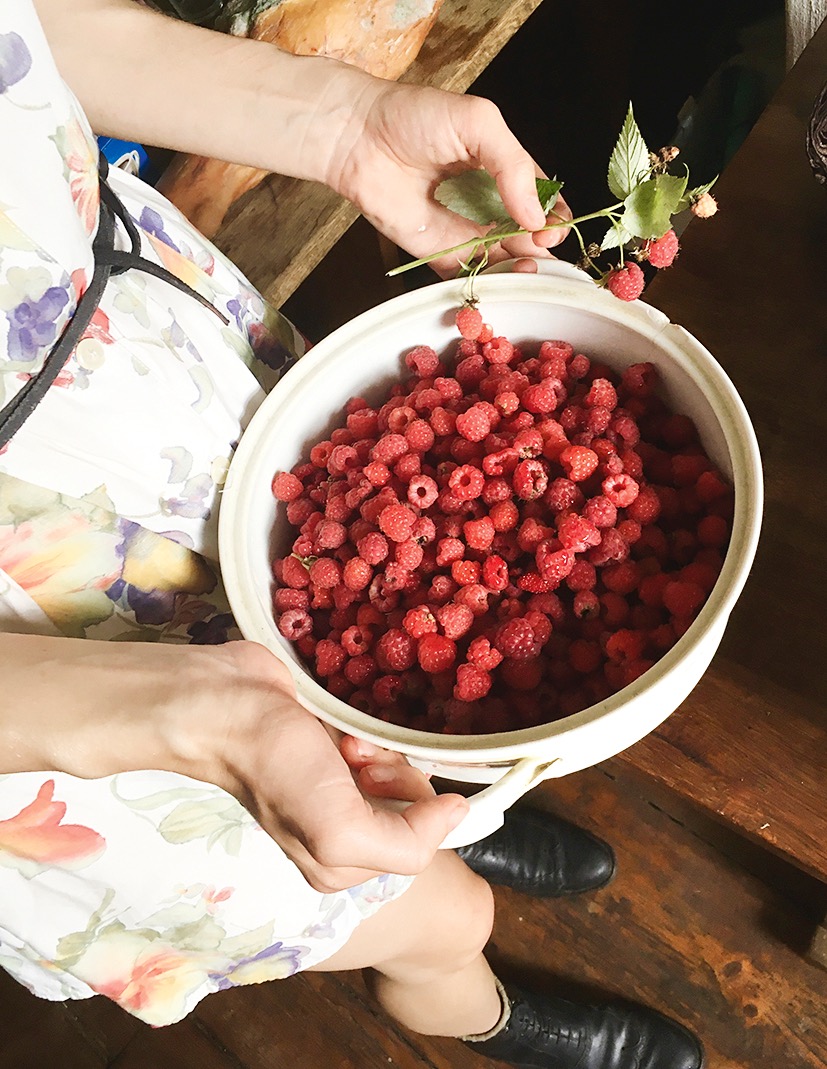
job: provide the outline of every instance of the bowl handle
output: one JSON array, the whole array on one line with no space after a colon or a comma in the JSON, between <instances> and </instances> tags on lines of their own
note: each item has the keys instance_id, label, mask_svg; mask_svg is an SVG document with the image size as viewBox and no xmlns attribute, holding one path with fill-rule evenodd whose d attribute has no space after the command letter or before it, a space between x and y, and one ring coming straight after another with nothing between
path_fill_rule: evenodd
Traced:
<instances>
[{"instance_id":1,"label":"bowl handle","mask_svg":"<svg viewBox=\"0 0 827 1069\"><path fill-rule=\"evenodd\" d=\"M457 827L450 832L440 845L440 849L453 849L474 843L494 832L503 825L505 811L538 782L542 779L545 773L558 759L540 761L530 758L524 758L518 762L497 781L469 799L470 810Z\"/></svg>"}]
</instances>

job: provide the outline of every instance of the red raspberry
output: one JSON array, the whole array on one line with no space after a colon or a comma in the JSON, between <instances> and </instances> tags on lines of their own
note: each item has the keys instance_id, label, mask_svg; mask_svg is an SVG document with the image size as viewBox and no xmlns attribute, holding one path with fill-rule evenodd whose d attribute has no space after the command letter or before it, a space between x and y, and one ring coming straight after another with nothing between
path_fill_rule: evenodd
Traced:
<instances>
[{"instance_id":1,"label":"red raspberry","mask_svg":"<svg viewBox=\"0 0 827 1069\"><path fill-rule=\"evenodd\" d=\"M394 474L402 483L409 484L412 479L421 474L422 462L422 456L417 453L407 453L398 460L394 466L393 470Z\"/></svg>"},{"instance_id":2,"label":"red raspberry","mask_svg":"<svg viewBox=\"0 0 827 1069\"><path fill-rule=\"evenodd\" d=\"M586 503L583 510L583 516L600 529L612 528L617 520L617 508L605 495L597 495Z\"/></svg>"},{"instance_id":3,"label":"red raspberry","mask_svg":"<svg viewBox=\"0 0 827 1069\"><path fill-rule=\"evenodd\" d=\"M429 507L436 501L439 491L437 483L427 475L416 475L409 481L407 492L407 500L416 507L424 509Z\"/></svg>"},{"instance_id":4,"label":"red raspberry","mask_svg":"<svg viewBox=\"0 0 827 1069\"><path fill-rule=\"evenodd\" d=\"M731 491L729 486L724 482L719 473L713 470L703 471L699 476L695 488L700 501L706 505L727 496Z\"/></svg>"},{"instance_id":5,"label":"red raspberry","mask_svg":"<svg viewBox=\"0 0 827 1069\"><path fill-rule=\"evenodd\" d=\"M623 664L636 661L642 656L646 646L646 636L642 631L627 629L622 629L610 635L605 644L606 653L612 661Z\"/></svg>"},{"instance_id":6,"label":"red raspberry","mask_svg":"<svg viewBox=\"0 0 827 1069\"><path fill-rule=\"evenodd\" d=\"M299 558L292 554L284 559L282 567L282 580L286 586L297 589L305 588L309 586L310 580L308 569Z\"/></svg>"},{"instance_id":7,"label":"red raspberry","mask_svg":"<svg viewBox=\"0 0 827 1069\"><path fill-rule=\"evenodd\" d=\"M378 517L378 524L383 533L394 542L402 542L410 538L412 528L417 517L407 505L398 503L386 506L380 513Z\"/></svg>"},{"instance_id":8,"label":"red raspberry","mask_svg":"<svg viewBox=\"0 0 827 1069\"><path fill-rule=\"evenodd\" d=\"M300 528L313 512L316 511L314 503L307 498L300 498L288 503L287 508L287 518L290 524Z\"/></svg>"},{"instance_id":9,"label":"red raspberry","mask_svg":"<svg viewBox=\"0 0 827 1069\"><path fill-rule=\"evenodd\" d=\"M557 585L556 581L553 582L541 576L539 572L529 571L523 574L518 580L517 584L519 589L534 594L549 592Z\"/></svg>"},{"instance_id":10,"label":"red raspberry","mask_svg":"<svg viewBox=\"0 0 827 1069\"><path fill-rule=\"evenodd\" d=\"M523 500L534 500L544 494L548 486L548 474L541 461L534 459L528 459L520 462L514 472L512 483L516 496Z\"/></svg>"},{"instance_id":11,"label":"red raspberry","mask_svg":"<svg viewBox=\"0 0 827 1069\"><path fill-rule=\"evenodd\" d=\"M615 388L609 380L605 378L595 378L592 383L588 393L583 400L583 404L588 408L601 407L612 411L617 405L617 394Z\"/></svg>"},{"instance_id":12,"label":"red raspberry","mask_svg":"<svg viewBox=\"0 0 827 1069\"><path fill-rule=\"evenodd\" d=\"M427 421L422 419L415 419L406 429L404 434L410 449L418 453L425 453L433 446L435 438L435 432Z\"/></svg>"},{"instance_id":13,"label":"red raspberry","mask_svg":"<svg viewBox=\"0 0 827 1069\"><path fill-rule=\"evenodd\" d=\"M507 562L500 556L494 554L487 557L482 568L482 584L491 591L498 592L505 590L509 582L509 572Z\"/></svg>"},{"instance_id":14,"label":"red raspberry","mask_svg":"<svg viewBox=\"0 0 827 1069\"><path fill-rule=\"evenodd\" d=\"M415 541L422 546L426 545L434 540L436 533L436 528L433 520L428 517L420 517L415 523L412 529L411 536Z\"/></svg>"},{"instance_id":15,"label":"red raspberry","mask_svg":"<svg viewBox=\"0 0 827 1069\"><path fill-rule=\"evenodd\" d=\"M541 647L547 643L552 633L553 627L552 623L548 616L536 610L530 610L525 613L524 620L529 623L534 633L537 644Z\"/></svg>"},{"instance_id":16,"label":"red raspberry","mask_svg":"<svg viewBox=\"0 0 827 1069\"><path fill-rule=\"evenodd\" d=\"M361 687L372 682L377 673L377 666L373 657L365 653L350 658L346 663L343 670L346 679L355 687ZM352 695L351 701L355 700Z\"/></svg>"},{"instance_id":17,"label":"red raspberry","mask_svg":"<svg viewBox=\"0 0 827 1069\"><path fill-rule=\"evenodd\" d=\"M483 343L482 352L485 359L491 364L505 364L510 361L514 353L514 345L504 337L495 337Z\"/></svg>"},{"instance_id":18,"label":"red raspberry","mask_svg":"<svg viewBox=\"0 0 827 1069\"><path fill-rule=\"evenodd\" d=\"M282 587L275 591L273 597L273 608L276 613L280 613L285 612L291 609L308 609L310 598L307 590L303 590L286 587Z\"/></svg>"},{"instance_id":19,"label":"red raspberry","mask_svg":"<svg viewBox=\"0 0 827 1069\"><path fill-rule=\"evenodd\" d=\"M373 577L373 570L369 564L361 557L355 557L345 563L343 571L343 580L346 587L352 591L359 591L365 589L370 583Z\"/></svg>"},{"instance_id":20,"label":"red raspberry","mask_svg":"<svg viewBox=\"0 0 827 1069\"><path fill-rule=\"evenodd\" d=\"M634 544L640 539L642 531L641 525L636 521L629 519L625 519L618 524L616 529L626 543L630 546Z\"/></svg>"},{"instance_id":21,"label":"red raspberry","mask_svg":"<svg viewBox=\"0 0 827 1069\"><path fill-rule=\"evenodd\" d=\"M572 603L572 607L574 614L577 619L594 619L599 615L600 609L600 601L592 589L587 590L580 590L576 593Z\"/></svg>"},{"instance_id":22,"label":"red raspberry","mask_svg":"<svg viewBox=\"0 0 827 1069\"><path fill-rule=\"evenodd\" d=\"M449 476L448 485L453 494L462 500L471 500L479 497L482 492L485 482L485 477L480 469L470 464L464 464L454 469Z\"/></svg>"},{"instance_id":23,"label":"red raspberry","mask_svg":"<svg viewBox=\"0 0 827 1069\"><path fill-rule=\"evenodd\" d=\"M656 491L651 486L645 486L640 489L638 496L628 507L627 514L628 518L637 522L643 526L654 523L659 518L661 511L661 501Z\"/></svg>"},{"instance_id":24,"label":"red raspberry","mask_svg":"<svg viewBox=\"0 0 827 1069\"><path fill-rule=\"evenodd\" d=\"M424 555L423 549L418 542L412 538L395 545L395 561L409 572L413 572L421 565Z\"/></svg>"},{"instance_id":25,"label":"red raspberry","mask_svg":"<svg viewBox=\"0 0 827 1069\"><path fill-rule=\"evenodd\" d=\"M311 448L310 453L310 462L317 468L326 470L328 461L334 447L332 441L324 441Z\"/></svg>"},{"instance_id":26,"label":"red raspberry","mask_svg":"<svg viewBox=\"0 0 827 1069\"><path fill-rule=\"evenodd\" d=\"M347 539L347 530L341 523L325 519L318 526L315 531L315 544L320 549L336 549L343 545Z\"/></svg>"},{"instance_id":27,"label":"red raspberry","mask_svg":"<svg viewBox=\"0 0 827 1069\"><path fill-rule=\"evenodd\" d=\"M624 266L615 268L610 271L606 280L606 286L613 295L624 301L633 301L640 297L645 285L645 279L641 269L636 263L629 263Z\"/></svg>"},{"instance_id":28,"label":"red raspberry","mask_svg":"<svg viewBox=\"0 0 827 1069\"><path fill-rule=\"evenodd\" d=\"M463 558L465 551L465 545L460 539L452 537L447 537L439 540L437 544L437 552L436 563L441 567L452 563Z\"/></svg>"},{"instance_id":29,"label":"red raspberry","mask_svg":"<svg viewBox=\"0 0 827 1069\"><path fill-rule=\"evenodd\" d=\"M328 677L342 670L347 658L345 651L339 643L328 639L322 639L317 644L314 651L315 659L315 670L318 676Z\"/></svg>"},{"instance_id":30,"label":"red raspberry","mask_svg":"<svg viewBox=\"0 0 827 1069\"><path fill-rule=\"evenodd\" d=\"M568 651L569 664L579 673L587 675L597 670L602 662L601 650L597 642L580 639L576 639L570 645Z\"/></svg>"},{"instance_id":31,"label":"red raspberry","mask_svg":"<svg viewBox=\"0 0 827 1069\"><path fill-rule=\"evenodd\" d=\"M531 413L542 414L553 412L558 407L558 398L557 393L551 380L546 379L537 384L530 386L523 391L520 399L524 409Z\"/></svg>"},{"instance_id":32,"label":"red raspberry","mask_svg":"<svg viewBox=\"0 0 827 1069\"><path fill-rule=\"evenodd\" d=\"M402 456L408 452L408 443L403 434L389 433L380 438L370 451L371 460L377 460L387 465L392 465Z\"/></svg>"},{"instance_id":33,"label":"red raspberry","mask_svg":"<svg viewBox=\"0 0 827 1069\"><path fill-rule=\"evenodd\" d=\"M482 316L478 309L470 305L465 305L458 310L455 318L457 329L463 338L474 341L478 339L482 330L483 324Z\"/></svg>"},{"instance_id":34,"label":"red raspberry","mask_svg":"<svg viewBox=\"0 0 827 1069\"><path fill-rule=\"evenodd\" d=\"M494 406L502 416L507 417L511 416L518 411L520 404L520 398L515 392L509 391L502 391L497 394L494 401Z\"/></svg>"},{"instance_id":35,"label":"red raspberry","mask_svg":"<svg viewBox=\"0 0 827 1069\"><path fill-rule=\"evenodd\" d=\"M559 458L568 478L575 483L585 481L596 469L599 459L596 453L588 447L575 445L564 449Z\"/></svg>"},{"instance_id":36,"label":"red raspberry","mask_svg":"<svg viewBox=\"0 0 827 1069\"><path fill-rule=\"evenodd\" d=\"M489 591L480 584L472 584L459 588L454 597L457 604L467 606L475 616L482 616L489 610L488 601Z\"/></svg>"},{"instance_id":37,"label":"red raspberry","mask_svg":"<svg viewBox=\"0 0 827 1069\"><path fill-rule=\"evenodd\" d=\"M539 646L534 632L530 624L525 619L513 619L504 624L498 629L495 639L496 648L506 657L515 660L528 660L537 656L539 652Z\"/></svg>"},{"instance_id":38,"label":"red raspberry","mask_svg":"<svg viewBox=\"0 0 827 1069\"><path fill-rule=\"evenodd\" d=\"M466 521L463 525L463 535L468 546L473 549L486 550L491 546L496 532L492 520L487 515L478 519Z\"/></svg>"},{"instance_id":39,"label":"red raspberry","mask_svg":"<svg viewBox=\"0 0 827 1069\"><path fill-rule=\"evenodd\" d=\"M341 638L341 644L349 657L354 657L364 653L371 647L373 640L373 632L370 627L357 625L353 625L344 631Z\"/></svg>"},{"instance_id":40,"label":"red raspberry","mask_svg":"<svg viewBox=\"0 0 827 1069\"><path fill-rule=\"evenodd\" d=\"M666 268L672 264L679 250L679 242L674 229L669 229L663 236L653 241L645 242L644 249L648 255L649 262L656 268Z\"/></svg>"},{"instance_id":41,"label":"red raspberry","mask_svg":"<svg viewBox=\"0 0 827 1069\"><path fill-rule=\"evenodd\" d=\"M410 589L414 582L412 573L398 562L395 561L388 563L381 577L382 590L383 594L395 591Z\"/></svg>"},{"instance_id":42,"label":"red raspberry","mask_svg":"<svg viewBox=\"0 0 827 1069\"><path fill-rule=\"evenodd\" d=\"M565 581L569 589L575 592L591 590L596 586L597 580L597 573L594 565L583 559L577 559Z\"/></svg>"},{"instance_id":43,"label":"red raspberry","mask_svg":"<svg viewBox=\"0 0 827 1069\"><path fill-rule=\"evenodd\" d=\"M491 422L487 411L479 405L475 404L465 412L456 417L456 427L457 433L467 440L473 442L478 442L483 440L491 430Z\"/></svg>"},{"instance_id":44,"label":"red raspberry","mask_svg":"<svg viewBox=\"0 0 827 1069\"><path fill-rule=\"evenodd\" d=\"M601 571L601 578L606 589L622 595L629 595L638 588L641 578L640 567L635 561L627 561L607 566Z\"/></svg>"},{"instance_id":45,"label":"red raspberry","mask_svg":"<svg viewBox=\"0 0 827 1069\"><path fill-rule=\"evenodd\" d=\"M474 392L486 375L487 367L486 363L481 355L477 354L467 357L457 364L455 371L455 378L468 393ZM464 343L473 345L476 343Z\"/></svg>"},{"instance_id":46,"label":"red raspberry","mask_svg":"<svg viewBox=\"0 0 827 1069\"><path fill-rule=\"evenodd\" d=\"M514 472L519 460L519 454L511 447L491 453L487 453L482 462L482 467L485 474L492 477L497 477Z\"/></svg>"},{"instance_id":47,"label":"red raspberry","mask_svg":"<svg viewBox=\"0 0 827 1069\"><path fill-rule=\"evenodd\" d=\"M404 672L411 668L416 662L417 640L405 630L398 628L390 628L385 634L380 637L376 644L374 652L377 664L383 672Z\"/></svg>"},{"instance_id":48,"label":"red raspberry","mask_svg":"<svg viewBox=\"0 0 827 1069\"><path fill-rule=\"evenodd\" d=\"M639 495L639 484L627 474L617 474L608 476L602 483L603 493L613 505L619 508L628 507Z\"/></svg>"},{"instance_id":49,"label":"red raspberry","mask_svg":"<svg viewBox=\"0 0 827 1069\"><path fill-rule=\"evenodd\" d=\"M464 702L478 701L489 693L492 685L492 679L488 672L472 664L464 663L457 668L457 682L453 690L454 698Z\"/></svg>"},{"instance_id":50,"label":"red raspberry","mask_svg":"<svg viewBox=\"0 0 827 1069\"><path fill-rule=\"evenodd\" d=\"M703 588L696 583L682 580L674 580L667 584L663 592L663 604L673 617L682 618L692 617L697 611L706 599L706 594Z\"/></svg>"},{"instance_id":51,"label":"red raspberry","mask_svg":"<svg viewBox=\"0 0 827 1069\"><path fill-rule=\"evenodd\" d=\"M357 547L360 557L370 565L376 565L382 562L389 554L389 544L386 538L377 530L366 535L357 541Z\"/></svg>"},{"instance_id":52,"label":"red raspberry","mask_svg":"<svg viewBox=\"0 0 827 1069\"><path fill-rule=\"evenodd\" d=\"M542 453L544 442L543 436L537 428L529 428L518 433L514 438L513 447L517 452L521 459L535 458Z\"/></svg>"},{"instance_id":53,"label":"red raspberry","mask_svg":"<svg viewBox=\"0 0 827 1069\"><path fill-rule=\"evenodd\" d=\"M572 356L567 369L569 378L576 381L586 377L589 373L591 366L591 362L583 353Z\"/></svg>"},{"instance_id":54,"label":"red raspberry","mask_svg":"<svg viewBox=\"0 0 827 1069\"><path fill-rule=\"evenodd\" d=\"M417 658L422 669L430 675L445 671L452 666L456 658L456 643L445 635L429 634L419 640L417 647Z\"/></svg>"},{"instance_id":55,"label":"red raspberry","mask_svg":"<svg viewBox=\"0 0 827 1069\"><path fill-rule=\"evenodd\" d=\"M503 655L496 647L492 647L489 638L480 636L471 641L468 648L468 659L478 667L487 671L491 671L503 661Z\"/></svg>"},{"instance_id":56,"label":"red raspberry","mask_svg":"<svg viewBox=\"0 0 827 1069\"><path fill-rule=\"evenodd\" d=\"M388 674L380 677L374 681L371 691L372 699L381 707L386 708L394 706L404 692L404 681L401 676Z\"/></svg>"},{"instance_id":57,"label":"red raspberry","mask_svg":"<svg viewBox=\"0 0 827 1069\"><path fill-rule=\"evenodd\" d=\"M598 545L601 540L601 535L596 526L583 516L572 513L560 515L557 524L557 533L563 548L578 552L584 552L588 547Z\"/></svg>"},{"instance_id":58,"label":"red raspberry","mask_svg":"<svg viewBox=\"0 0 827 1069\"><path fill-rule=\"evenodd\" d=\"M434 376L440 368L440 363L438 355L429 345L418 345L408 352L405 357L406 366L422 378Z\"/></svg>"},{"instance_id":59,"label":"red raspberry","mask_svg":"<svg viewBox=\"0 0 827 1069\"><path fill-rule=\"evenodd\" d=\"M436 617L446 636L453 640L459 639L469 631L474 621L474 614L468 606L454 602L437 608L435 612Z\"/></svg>"},{"instance_id":60,"label":"red raspberry","mask_svg":"<svg viewBox=\"0 0 827 1069\"><path fill-rule=\"evenodd\" d=\"M572 509L576 510L583 503L583 493L570 479L559 477L551 482L543 498L544 503L554 512L562 512Z\"/></svg>"},{"instance_id":61,"label":"red raspberry","mask_svg":"<svg viewBox=\"0 0 827 1069\"><path fill-rule=\"evenodd\" d=\"M403 619L403 627L413 638L418 639L429 633L437 633L437 620L430 608L426 605L420 605L407 612Z\"/></svg>"},{"instance_id":62,"label":"red raspberry","mask_svg":"<svg viewBox=\"0 0 827 1069\"><path fill-rule=\"evenodd\" d=\"M404 436L407 428L417 417L416 411L408 405L400 405L389 412L387 416L387 425L390 432Z\"/></svg>"},{"instance_id":63,"label":"red raspberry","mask_svg":"<svg viewBox=\"0 0 827 1069\"><path fill-rule=\"evenodd\" d=\"M516 526L519 518L519 512L517 506L510 500L503 500L493 505L490 510L489 515L496 532L503 532L511 530Z\"/></svg>"},{"instance_id":64,"label":"red raspberry","mask_svg":"<svg viewBox=\"0 0 827 1069\"><path fill-rule=\"evenodd\" d=\"M465 586L479 582L481 570L480 562L468 560L459 560L453 562L451 566L451 576L455 582L461 586Z\"/></svg>"},{"instance_id":65,"label":"red raspberry","mask_svg":"<svg viewBox=\"0 0 827 1069\"><path fill-rule=\"evenodd\" d=\"M449 377L437 377L434 382L434 386L444 401L455 402L461 399L463 395L463 390L461 385L455 378Z\"/></svg>"},{"instance_id":66,"label":"red raspberry","mask_svg":"<svg viewBox=\"0 0 827 1069\"><path fill-rule=\"evenodd\" d=\"M342 580L343 569L339 562L330 558L319 558L311 564L309 571L310 579L315 589L330 589L338 585Z\"/></svg>"},{"instance_id":67,"label":"red raspberry","mask_svg":"<svg viewBox=\"0 0 827 1069\"><path fill-rule=\"evenodd\" d=\"M366 407L348 415L347 422L347 426L358 439L366 439L375 438L378 433L378 415L373 409Z\"/></svg>"},{"instance_id":68,"label":"red raspberry","mask_svg":"<svg viewBox=\"0 0 827 1069\"><path fill-rule=\"evenodd\" d=\"M334 446L327 463L327 468L331 475L339 475L344 474L348 471L353 469L358 465L359 461L358 455L355 449L350 445L339 444Z\"/></svg>"},{"instance_id":69,"label":"red raspberry","mask_svg":"<svg viewBox=\"0 0 827 1069\"><path fill-rule=\"evenodd\" d=\"M283 636L291 641L296 641L312 631L313 621L309 613L303 609L291 609L282 614L278 621L278 629Z\"/></svg>"},{"instance_id":70,"label":"red raspberry","mask_svg":"<svg viewBox=\"0 0 827 1069\"><path fill-rule=\"evenodd\" d=\"M517 537L518 547L525 552L533 552L541 542L549 537L553 533L553 529L547 527L541 524L532 517L528 517L523 522L520 528Z\"/></svg>"},{"instance_id":71,"label":"red raspberry","mask_svg":"<svg viewBox=\"0 0 827 1069\"><path fill-rule=\"evenodd\" d=\"M715 547L722 547L726 545L729 539L729 524L723 517L716 515L708 515L699 521L697 531L699 543L704 546Z\"/></svg>"},{"instance_id":72,"label":"red raspberry","mask_svg":"<svg viewBox=\"0 0 827 1069\"><path fill-rule=\"evenodd\" d=\"M550 542L544 541L538 545L535 556L538 571L544 580L552 584L560 583L571 571L575 562L575 555L571 550L563 549L553 550Z\"/></svg>"},{"instance_id":73,"label":"red raspberry","mask_svg":"<svg viewBox=\"0 0 827 1069\"><path fill-rule=\"evenodd\" d=\"M279 500L285 502L291 502L301 497L304 491L303 483L294 474L287 472L279 472L274 477L271 484L271 489L274 496Z\"/></svg>"},{"instance_id":74,"label":"red raspberry","mask_svg":"<svg viewBox=\"0 0 827 1069\"><path fill-rule=\"evenodd\" d=\"M510 482L504 477L492 477L487 480L481 496L484 503L492 506L502 502L508 502L513 496L513 488Z\"/></svg>"}]
</instances>

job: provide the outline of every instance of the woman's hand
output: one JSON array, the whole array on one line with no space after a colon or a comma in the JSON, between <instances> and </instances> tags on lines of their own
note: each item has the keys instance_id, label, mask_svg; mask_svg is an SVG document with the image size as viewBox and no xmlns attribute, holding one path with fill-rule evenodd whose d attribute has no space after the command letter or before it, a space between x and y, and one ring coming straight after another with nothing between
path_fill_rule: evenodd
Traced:
<instances>
[{"instance_id":1,"label":"woman's hand","mask_svg":"<svg viewBox=\"0 0 827 1069\"><path fill-rule=\"evenodd\" d=\"M485 167L495 179L506 208L523 229L534 232L516 237L490 249L491 262L515 256L549 256L548 249L566 237L564 228L536 233L547 223L536 192L535 177L542 173L505 123L497 107L487 99L376 80L360 94L353 119L335 148L326 178L327 183L355 203L377 229L418 258L485 233L485 229L453 213L434 200L434 190L442 179L467 169ZM454 256L430 262L432 267L445 277L456 275L458 264ZM569 208L560 198L554 211L570 218Z\"/></svg>"},{"instance_id":2,"label":"woman's hand","mask_svg":"<svg viewBox=\"0 0 827 1069\"><path fill-rule=\"evenodd\" d=\"M116 643L0 633L0 661L4 666L3 693L0 697L0 772L55 770L88 779L139 769L164 769L218 785L236 797L276 841L314 887L325 893L354 885L385 871L414 875L427 867L442 840L463 818L468 806L459 796L435 797L425 779L414 773L398 785L398 796L413 803L402 813L365 799L329 731L297 702L289 672L275 656L258 644L240 641L220 646L183 646L141 643Z\"/></svg>"}]
</instances>

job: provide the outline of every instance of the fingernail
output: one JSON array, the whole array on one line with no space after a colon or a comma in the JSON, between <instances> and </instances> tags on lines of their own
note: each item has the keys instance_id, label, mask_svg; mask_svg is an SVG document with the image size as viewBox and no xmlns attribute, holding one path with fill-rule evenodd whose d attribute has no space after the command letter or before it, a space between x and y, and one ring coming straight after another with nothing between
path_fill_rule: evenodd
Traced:
<instances>
[{"instance_id":1,"label":"fingernail","mask_svg":"<svg viewBox=\"0 0 827 1069\"><path fill-rule=\"evenodd\" d=\"M366 758L374 756L377 752L377 747L365 740L361 739L356 739L356 750L359 755Z\"/></svg>"},{"instance_id":2,"label":"fingernail","mask_svg":"<svg viewBox=\"0 0 827 1069\"><path fill-rule=\"evenodd\" d=\"M379 764L375 766L369 766L365 771L370 778L375 782L380 783L385 783L390 782L397 778L396 770Z\"/></svg>"}]
</instances>

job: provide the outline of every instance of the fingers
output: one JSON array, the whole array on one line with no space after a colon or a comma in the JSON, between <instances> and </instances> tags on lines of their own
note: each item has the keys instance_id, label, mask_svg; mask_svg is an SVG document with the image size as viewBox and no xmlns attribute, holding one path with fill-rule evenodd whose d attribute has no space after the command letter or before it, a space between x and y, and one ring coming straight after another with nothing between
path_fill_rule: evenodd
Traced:
<instances>
[{"instance_id":1,"label":"fingers","mask_svg":"<svg viewBox=\"0 0 827 1069\"><path fill-rule=\"evenodd\" d=\"M387 798L413 802L423 798L433 797L435 793L427 777L419 770L404 762L400 764L371 764L361 770L357 777L357 784L366 795L377 798Z\"/></svg>"}]
</instances>

